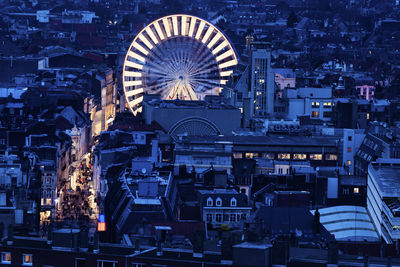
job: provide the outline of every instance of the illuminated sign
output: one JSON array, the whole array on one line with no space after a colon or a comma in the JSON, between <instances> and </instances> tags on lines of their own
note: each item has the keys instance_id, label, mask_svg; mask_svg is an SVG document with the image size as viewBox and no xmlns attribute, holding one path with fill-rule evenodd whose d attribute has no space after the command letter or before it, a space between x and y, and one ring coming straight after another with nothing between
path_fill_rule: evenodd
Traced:
<instances>
[{"instance_id":1,"label":"illuminated sign","mask_svg":"<svg viewBox=\"0 0 400 267\"><path fill-rule=\"evenodd\" d=\"M102 231L106 231L105 215L103 214L99 214L97 229L97 231L102 232Z\"/></svg>"}]
</instances>

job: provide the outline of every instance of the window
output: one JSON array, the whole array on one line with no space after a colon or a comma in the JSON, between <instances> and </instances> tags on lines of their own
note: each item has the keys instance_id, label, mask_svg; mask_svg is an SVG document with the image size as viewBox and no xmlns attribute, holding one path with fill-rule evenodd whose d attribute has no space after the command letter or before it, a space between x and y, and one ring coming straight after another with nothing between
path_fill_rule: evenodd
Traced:
<instances>
[{"instance_id":1,"label":"window","mask_svg":"<svg viewBox=\"0 0 400 267\"><path fill-rule=\"evenodd\" d=\"M235 198L232 198L230 201L230 205L234 207L236 207L237 206L237 202Z\"/></svg>"},{"instance_id":2,"label":"window","mask_svg":"<svg viewBox=\"0 0 400 267\"><path fill-rule=\"evenodd\" d=\"M212 214L206 214L206 217L207 223L211 223L212 221Z\"/></svg>"},{"instance_id":3,"label":"window","mask_svg":"<svg viewBox=\"0 0 400 267\"><path fill-rule=\"evenodd\" d=\"M1 252L1 263L6 264L11 264L11 253L9 252Z\"/></svg>"},{"instance_id":4,"label":"window","mask_svg":"<svg viewBox=\"0 0 400 267\"><path fill-rule=\"evenodd\" d=\"M252 153L245 153L245 158L250 159L252 159L254 156L254 154Z\"/></svg>"},{"instance_id":5,"label":"window","mask_svg":"<svg viewBox=\"0 0 400 267\"><path fill-rule=\"evenodd\" d=\"M349 160L347 162L348 167L349 166L353 163Z\"/></svg>"},{"instance_id":6,"label":"window","mask_svg":"<svg viewBox=\"0 0 400 267\"><path fill-rule=\"evenodd\" d=\"M312 102L312 108L319 108L320 104L319 102Z\"/></svg>"},{"instance_id":7,"label":"window","mask_svg":"<svg viewBox=\"0 0 400 267\"><path fill-rule=\"evenodd\" d=\"M51 198L47 198L46 201L46 205L51 206L52 204L52 199Z\"/></svg>"},{"instance_id":8,"label":"window","mask_svg":"<svg viewBox=\"0 0 400 267\"><path fill-rule=\"evenodd\" d=\"M359 193L359 188L357 187L354 188L354 193L357 194Z\"/></svg>"},{"instance_id":9,"label":"window","mask_svg":"<svg viewBox=\"0 0 400 267\"><path fill-rule=\"evenodd\" d=\"M75 267L86 267L86 259L80 258L76 258L75 261Z\"/></svg>"},{"instance_id":10,"label":"window","mask_svg":"<svg viewBox=\"0 0 400 267\"><path fill-rule=\"evenodd\" d=\"M352 136L348 136L348 141L352 141Z\"/></svg>"},{"instance_id":11,"label":"window","mask_svg":"<svg viewBox=\"0 0 400 267\"><path fill-rule=\"evenodd\" d=\"M236 214L230 214L230 221L232 222L236 222Z\"/></svg>"},{"instance_id":12,"label":"window","mask_svg":"<svg viewBox=\"0 0 400 267\"><path fill-rule=\"evenodd\" d=\"M146 267L146 264L144 263L132 263L132 267Z\"/></svg>"},{"instance_id":13,"label":"window","mask_svg":"<svg viewBox=\"0 0 400 267\"><path fill-rule=\"evenodd\" d=\"M323 112L323 117L326 118L330 118L332 116L332 112L325 112L327 111Z\"/></svg>"},{"instance_id":14,"label":"window","mask_svg":"<svg viewBox=\"0 0 400 267\"><path fill-rule=\"evenodd\" d=\"M216 201L216 206L222 206L222 202L221 198L218 197Z\"/></svg>"},{"instance_id":15,"label":"window","mask_svg":"<svg viewBox=\"0 0 400 267\"><path fill-rule=\"evenodd\" d=\"M278 155L278 159L290 159L290 154L288 153L279 153Z\"/></svg>"},{"instance_id":16,"label":"window","mask_svg":"<svg viewBox=\"0 0 400 267\"><path fill-rule=\"evenodd\" d=\"M233 158L237 159L241 159L242 157L242 153L238 152L234 152L236 153L233 153Z\"/></svg>"},{"instance_id":17,"label":"window","mask_svg":"<svg viewBox=\"0 0 400 267\"><path fill-rule=\"evenodd\" d=\"M310 154L310 160L322 160L322 154Z\"/></svg>"},{"instance_id":18,"label":"window","mask_svg":"<svg viewBox=\"0 0 400 267\"><path fill-rule=\"evenodd\" d=\"M263 156L263 158L272 159L274 159L275 158L273 153L264 153Z\"/></svg>"},{"instance_id":19,"label":"window","mask_svg":"<svg viewBox=\"0 0 400 267\"><path fill-rule=\"evenodd\" d=\"M207 206L213 206L213 200L210 196L207 200Z\"/></svg>"},{"instance_id":20,"label":"window","mask_svg":"<svg viewBox=\"0 0 400 267\"><path fill-rule=\"evenodd\" d=\"M332 105L332 103L330 102L324 102L323 104L324 108L330 108Z\"/></svg>"},{"instance_id":21,"label":"window","mask_svg":"<svg viewBox=\"0 0 400 267\"><path fill-rule=\"evenodd\" d=\"M337 160L337 155L333 154L326 154L325 156L326 160Z\"/></svg>"},{"instance_id":22,"label":"window","mask_svg":"<svg viewBox=\"0 0 400 267\"><path fill-rule=\"evenodd\" d=\"M33 258L31 254L23 254L22 259L22 265L27 266L32 266L33 264Z\"/></svg>"},{"instance_id":23,"label":"window","mask_svg":"<svg viewBox=\"0 0 400 267\"><path fill-rule=\"evenodd\" d=\"M216 214L216 222L220 222L218 223L222 222L222 214Z\"/></svg>"},{"instance_id":24,"label":"window","mask_svg":"<svg viewBox=\"0 0 400 267\"><path fill-rule=\"evenodd\" d=\"M103 260L98 260L97 263L97 267L116 267L118 263L117 261Z\"/></svg>"},{"instance_id":25,"label":"window","mask_svg":"<svg viewBox=\"0 0 400 267\"><path fill-rule=\"evenodd\" d=\"M241 219L246 219L247 215L244 213L242 214L241 215Z\"/></svg>"},{"instance_id":26,"label":"window","mask_svg":"<svg viewBox=\"0 0 400 267\"><path fill-rule=\"evenodd\" d=\"M319 112L317 111L312 111L312 112L311 116L315 118L319 117Z\"/></svg>"},{"instance_id":27,"label":"window","mask_svg":"<svg viewBox=\"0 0 400 267\"><path fill-rule=\"evenodd\" d=\"M293 154L293 159L296 160L305 160L306 158L306 154Z\"/></svg>"},{"instance_id":28,"label":"window","mask_svg":"<svg viewBox=\"0 0 400 267\"><path fill-rule=\"evenodd\" d=\"M344 188L343 190L343 194L346 195L350 194L349 193L349 189L348 188Z\"/></svg>"},{"instance_id":29,"label":"window","mask_svg":"<svg viewBox=\"0 0 400 267\"><path fill-rule=\"evenodd\" d=\"M351 147L347 147L347 152L351 152L352 150L352 148Z\"/></svg>"}]
</instances>

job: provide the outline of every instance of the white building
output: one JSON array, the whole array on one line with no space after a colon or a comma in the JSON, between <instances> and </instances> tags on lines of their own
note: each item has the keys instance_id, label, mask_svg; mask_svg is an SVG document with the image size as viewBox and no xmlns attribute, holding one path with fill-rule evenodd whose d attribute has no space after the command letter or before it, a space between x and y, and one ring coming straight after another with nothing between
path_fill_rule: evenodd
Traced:
<instances>
[{"instance_id":1,"label":"white building","mask_svg":"<svg viewBox=\"0 0 400 267\"><path fill-rule=\"evenodd\" d=\"M367 192L367 208L377 231L379 236L387 242L387 243L400 242L400 173L400 159L379 159L375 162L370 163L368 169Z\"/></svg>"},{"instance_id":2,"label":"white building","mask_svg":"<svg viewBox=\"0 0 400 267\"><path fill-rule=\"evenodd\" d=\"M304 87L306 88L290 89L286 89L284 96L288 103L288 110L287 115L289 119L297 119L297 116L303 116L301 115L310 116L313 118L317 118L326 121L331 121L331 116L333 104L332 97L332 90L330 87L322 88Z\"/></svg>"}]
</instances>

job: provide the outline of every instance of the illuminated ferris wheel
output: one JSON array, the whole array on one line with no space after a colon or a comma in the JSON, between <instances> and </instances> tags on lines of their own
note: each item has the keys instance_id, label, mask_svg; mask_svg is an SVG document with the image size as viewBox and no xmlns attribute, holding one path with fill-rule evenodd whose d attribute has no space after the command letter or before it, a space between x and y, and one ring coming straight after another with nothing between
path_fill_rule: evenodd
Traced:
<instances>
[{"instance_id":1,"label":"illuminated ferris wheel","mask_svg":"<svg viewBox=\"0 0 400 267\"><path fill-rule=\"evenodd\" d=\"M123 85L126 99L133 114L141 112L142 106L143 94L160 94L163 99L198 100L209 94L218 94L233 72L233 68L238 62L236 54L231 44L221 31L210 23L200 18L188 15L171 15L155 20L144 28L134 39L129 48L125 58L123 69Z\"/></svg>"}]
</instances>

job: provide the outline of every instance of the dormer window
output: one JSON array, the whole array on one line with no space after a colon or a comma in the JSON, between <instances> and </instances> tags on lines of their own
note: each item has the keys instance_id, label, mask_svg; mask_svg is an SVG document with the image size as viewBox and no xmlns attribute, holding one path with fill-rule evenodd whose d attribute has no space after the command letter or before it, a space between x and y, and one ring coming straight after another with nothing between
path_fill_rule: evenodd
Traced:
<instances>
[{"instance_id":1,"label":"dormer window","mask_svg":"<svg viewBox=\"0 0 400 267\"><path fill-rule=\"evenodd\" d=\"M220 206L218 207L222 206L222 199L218 197L216 201L216 206Z\"/></svg>"},{"instance_id":2,"label":"dormer window","mask_svg":"<svg viewBox=\"0 0 400 267\"><path fill-rule=\"evenodd\" d=\"M207 200L207 206L213 206L213 200L210 196Z\"/></svg>"},{"instance_id":3,"label":"dormer window","mask_svg":"<svg viewBox=\"0 0 400 267\"><path fill-rule=\"evenodd\" d=\"M237 202L235 198L233 197L232 199L231 197L230 204L232 207L236 207L237 206Z\"/></svg>"}]
</instances>

